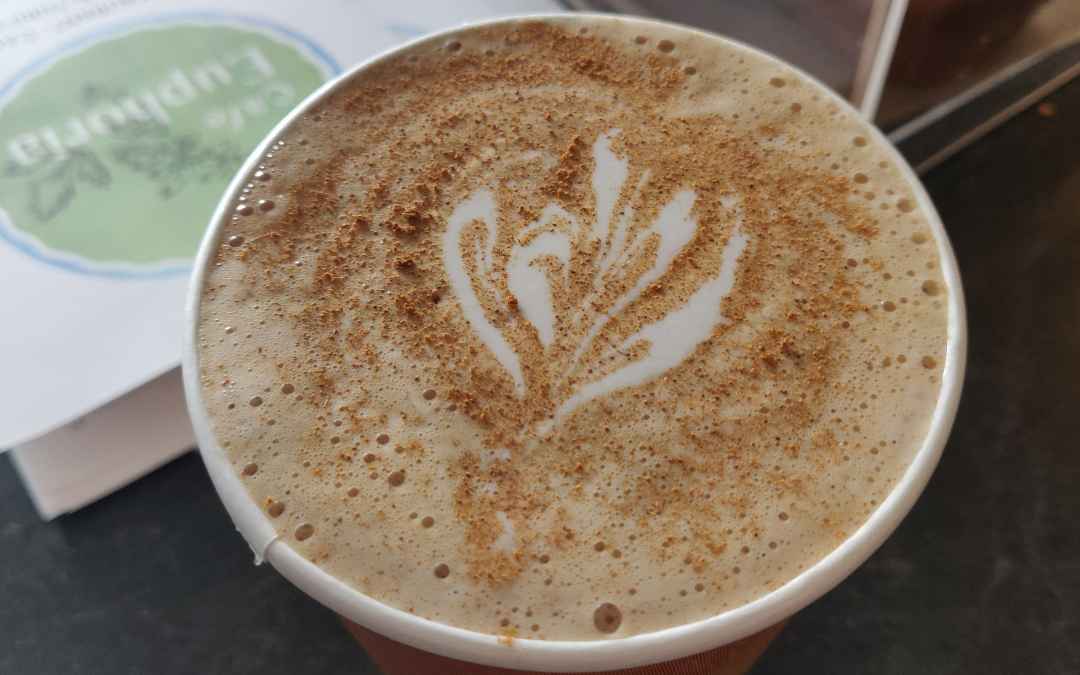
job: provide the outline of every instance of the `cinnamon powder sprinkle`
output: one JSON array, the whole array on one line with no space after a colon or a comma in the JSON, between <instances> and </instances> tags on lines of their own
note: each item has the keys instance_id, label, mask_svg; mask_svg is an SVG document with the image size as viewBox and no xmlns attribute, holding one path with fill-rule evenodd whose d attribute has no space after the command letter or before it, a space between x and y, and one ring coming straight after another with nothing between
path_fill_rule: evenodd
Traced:
<instances>
[{"instance_id":1,"label":"cinnamon powder sprinkle","mask_svg":"<svg viewBox=\"0 0 1080 675\"><path fill-rule=\"evenodd\" d=\"M928 225L907 182L859 121L792 69L706 36L591 17L470 28L374 63L287 129L246 200L274 204L224 228L244 245L217 247L203 296L199 347L206 402L219 439L259 503L286 503L271 521L289 545L362 593L437 621L503 636L516 635L508 607L545 611L544 639L624 637L706 618L754 600L816 563L864 522L902 476L922 440L941 383L930 372L945 358L947 288ZM663 355L648 330L690 305L726 264L734 273L714 324L684 357L658 373L579 401L574 394L644 369ZM488 198L496 215L463 217L458 238L446 243L452 219ZM533 274L548 296L511 291L516 274ZM899 205L887 212L862 196L871 189ZM684 245L668 249L680 222L693 224ZM559 245L522 263L514 256L552 243ZM888 360L900 353L925 355L918 364ZM227 325L253 338L224 339ZM461 260L447 260L450 244L462 251Z\"/></svg>"}]
</instances>

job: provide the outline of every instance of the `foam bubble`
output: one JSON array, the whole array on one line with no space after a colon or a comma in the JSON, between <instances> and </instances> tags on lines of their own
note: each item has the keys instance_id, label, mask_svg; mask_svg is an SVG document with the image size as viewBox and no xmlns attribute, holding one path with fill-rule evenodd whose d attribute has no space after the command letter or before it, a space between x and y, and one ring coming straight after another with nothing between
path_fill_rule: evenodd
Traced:
<instances>
[{"instance_id":1,"label":"foam bubble","mask_svg":"<svg viewBox=\"0 0 1080 675\"><path fill-rule=\"evenodd\" d=\"M598 606L594 611L594 624L597 630L603 633L608 634L615 633L621 625L622 621L622 612L617 606L609 602L605 602Z\"/></svg>"}]
</instances>

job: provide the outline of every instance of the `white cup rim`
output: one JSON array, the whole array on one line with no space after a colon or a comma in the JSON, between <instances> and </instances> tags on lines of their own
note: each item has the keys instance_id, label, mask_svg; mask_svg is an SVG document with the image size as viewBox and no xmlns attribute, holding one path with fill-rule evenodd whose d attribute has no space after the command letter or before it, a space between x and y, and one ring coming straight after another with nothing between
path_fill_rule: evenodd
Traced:
<instances>
[{"instance_id":1,"label":"white cup rim","mask_svg":"<svg viewBox=\"0 0 1080 675\"><path fill-rule=\"evenodd\" d=\"M892 492L858 530L823 559L781 587L741 607L690 624L624 638L589 641L553 641L501 638L432 621L389 607L335 579L280 540L266 515L253 501L215 438L202 397L197 354L199 310L203 286L222 229L229 221L229 206L283 130L359 72L430 41L443 40L464 30L528 20L616 21L682 31L727 42L793 71L861 120L856 109L811 75L757 49L719 35L666 22L595 13L555 13L507 17L463 26L428 35L391 49L356 66L322 86L282 120L244 163L216 210L199 250L189 289L183 351L183 374L188 406L203 459L216 488L236 526L255 551L257 563L268 559L288 580L331 609L354 622L401 643L442 656L497 667L548 672L588 672L644 666L692 655L747 637L789 617L837 585L867 559L895 529L925 487L943 451L958 406L965 367L967 339L963 293L956 261L946 232L931 201L913 170L877 128L866 122L866 132L887 149L911 187L937 241L942 273L948 289L948 335L941 390L924 444Z\"/></svg>"}]
</instances>

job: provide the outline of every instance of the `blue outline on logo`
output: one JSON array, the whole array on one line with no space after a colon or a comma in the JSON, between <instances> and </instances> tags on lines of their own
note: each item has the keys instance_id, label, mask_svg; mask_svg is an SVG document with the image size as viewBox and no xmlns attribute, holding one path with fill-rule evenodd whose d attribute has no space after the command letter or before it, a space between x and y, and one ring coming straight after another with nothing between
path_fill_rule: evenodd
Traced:
<instances>
[{"instance_id":1,"label":"blue outline on logo","mask_svg":"<svg viewBox=\"0 0 1080 675\"><path fill-rule=\"evenodd\" d=\"M157 15L119 23L84 35L49 51L22 68L7 82L0 86L0 101L4 100L15 87L39 72L59 57L70 54L105 37L119 36L137 29L156 27L167 28L190 20L224 24L228 27L229 21L237 25L268 29L305 47L328 70L331 78L341 73L341 68L329 54L310 39L294 30L260 18L221 13L196 12L192 13ZM76 254L52 250L42 244L35 245L36 238L20 230L7 220L6 214L0 206L0 238L24 254L55 267L70 271L96 276L125 279L141 279L160 278L189 274L193 267L193 261L173 262L164 261L155 267L151 265L149 269L140 269L135 263L90 263Z\"/></svg>"}]
</instances>

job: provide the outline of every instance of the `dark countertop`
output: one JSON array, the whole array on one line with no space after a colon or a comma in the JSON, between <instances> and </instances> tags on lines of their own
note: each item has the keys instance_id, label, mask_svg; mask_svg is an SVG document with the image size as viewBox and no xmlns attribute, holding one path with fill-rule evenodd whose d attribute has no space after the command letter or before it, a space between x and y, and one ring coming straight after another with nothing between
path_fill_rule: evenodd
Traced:
<instances>
[{"instance_id":1,"label":"dark countertop","mask_svg":"<svg viewBox=\"0 0 1080 675\"><path fill-rule=\"evenodd\" d=\"M963 398L949 445L927 490L898 530L866 564L828 595L799 613L753 670L751 675L944 674L1080 674L1080 79L1050 96L1057 112L1049 118L1029 110L930 173L925 180L953 240L966 288L970 327L969 363ZM191 453L100 502L49 523L39 521L8 459L0 459L0 674L162 674L377 673L332 613L293 587L268 566L254 567L252 556L223 509L197 456Z\"/></svg>"}]
</instances>

